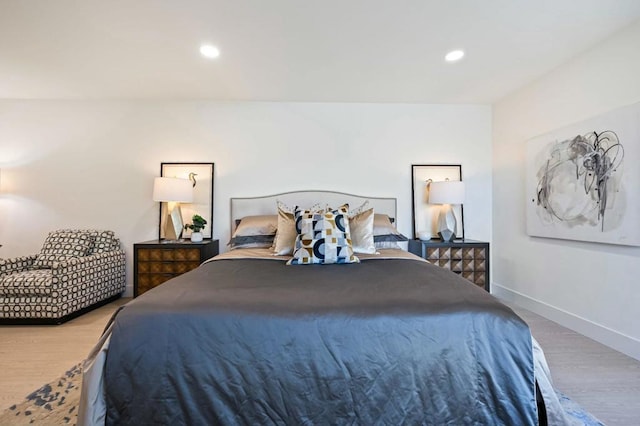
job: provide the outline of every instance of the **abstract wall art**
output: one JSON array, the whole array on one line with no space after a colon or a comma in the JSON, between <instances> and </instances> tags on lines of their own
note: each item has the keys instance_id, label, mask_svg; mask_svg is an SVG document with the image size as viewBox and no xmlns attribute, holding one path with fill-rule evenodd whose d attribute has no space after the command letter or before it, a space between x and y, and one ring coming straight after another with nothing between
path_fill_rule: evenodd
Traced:
<instances>
[{"instance_id":1,"label":"abstract wall art","mask_svg":"<svg viewBox=\"0 0 640 426\"><path fill-rule=\"evenodd\" d=\"M527 142L526 170L527 234L535 236L636 246L640 246L640 104L633 104L534 138Z\"/></svg>"}]
</instances>

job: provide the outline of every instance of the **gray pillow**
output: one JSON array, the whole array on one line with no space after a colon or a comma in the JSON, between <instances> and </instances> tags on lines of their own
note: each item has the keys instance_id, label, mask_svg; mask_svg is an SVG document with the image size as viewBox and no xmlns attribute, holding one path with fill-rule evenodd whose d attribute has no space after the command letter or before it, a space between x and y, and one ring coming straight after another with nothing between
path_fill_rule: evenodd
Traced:
<instances>
[{"instance_id":1,"label":"gray pillow","mask_svg":"<svg viewBox=\"0 0 640 426\"><path fill-rule=\"evenodd\" d=\"M240 220L233 235L228 244L231 250L242 248L267 248L272 247L277 228L277 215L258 215L256 216L246 216Z\"/></svg>"}]
</instances>

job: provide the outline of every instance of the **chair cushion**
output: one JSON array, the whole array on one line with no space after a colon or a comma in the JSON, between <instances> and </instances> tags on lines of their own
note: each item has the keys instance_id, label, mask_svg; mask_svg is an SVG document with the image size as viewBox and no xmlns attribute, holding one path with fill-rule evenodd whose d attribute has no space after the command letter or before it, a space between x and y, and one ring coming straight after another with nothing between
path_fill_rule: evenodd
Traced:
<instances>
[{"instance_id":1,"label":"chair cushion","mask_svg":"<svg viewBox=\"0 0 640 426\"><path fill-rule=\"evenodd\" d=\"M55 231L48 234L41 250L33 264L33 268L51 268L53 263L67 260L74 257L79 257L88 255L96 239L86 232L67 232Z\"/></svg>"},{"instance_id":2,"label":"chair cushion","mask_svg":"<svg viewBox=\"0 0 640 426\"><path fill-rule=\"evenodd\" d=\"M7 296L42 296L51 294L52 290L52 273L51 269L39 269L3 275L0 279L0 294Z\"/></svg>"}]
</instances>

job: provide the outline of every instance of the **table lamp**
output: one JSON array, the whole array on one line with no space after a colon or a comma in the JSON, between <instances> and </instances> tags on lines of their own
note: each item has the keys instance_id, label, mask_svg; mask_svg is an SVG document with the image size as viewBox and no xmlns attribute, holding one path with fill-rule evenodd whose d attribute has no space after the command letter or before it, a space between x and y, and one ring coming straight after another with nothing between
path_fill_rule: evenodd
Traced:
<instances>
[{"instance_id":1,"label":"table lamp","mask_svg":"<svg viewBox=\"0 0 640 426\"><path fill-rule=\"evenodd\" d=\"M461 204L464 202L465 192L464 182L460 181L447 181L431 182L429 186L429 197L428 199L430 204L442 204L438 218L438 234L443 241L449 242L453 241L456 237L457 222L454 210L451 205L454 204Z\"/></svg>"},{"instance_id":2,"label":"table lamp","mask_svg":"<svg viewBox=\"0 0 640 426\"><path fill-rule=\"evenodd\" d=\"M164 177L156 177L154 181L153 196L153 200L157 202L167 202L167 216L165 224L165 234L164 238L167 240L178 240L182 234L183 228L182 216L179 203L184 202L193 202L193 191L192 182L187 179Z\"/></svg>"}]
</instances>

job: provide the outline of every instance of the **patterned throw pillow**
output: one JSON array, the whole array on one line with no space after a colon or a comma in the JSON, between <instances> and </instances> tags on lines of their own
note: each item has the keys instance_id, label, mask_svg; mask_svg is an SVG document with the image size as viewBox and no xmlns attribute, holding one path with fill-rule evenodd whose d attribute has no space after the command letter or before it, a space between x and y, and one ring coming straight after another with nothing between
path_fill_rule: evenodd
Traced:
<instances>
[{"instance_id":1,"label":"patterned throw pillow","mask_svg":"<svg viewBox=\"0 0 640 426\"><path fill-rule=\"evenodd\" d=\"M274 252L274 255L291 255L294 250L294 245L298 234L296 230L294 211L279 200L276 201L278 211L277 222L277 229L272 248ZM317 212L321 213L327 211L328 207L322 207L318 202L306 210L313 212Z\"/></svg>"},{"instance_id":2,"label":"patterned throw pillow","mask_svg":"<svg viewBox=\"0 0 640 426\"><path fill-rule=\"evenodd\" d=\"M120 250L120 242L112 230L86 229L60 229L53 232L58 234L65 233L77 234L78 233L89 234L93 241L93 246L86 255L89 255L114 251Z\"/></svg>"},{"instance_id":3,"label":"patterned throw pillow","mask_svg":"<svg viewBox=\"0 0 640 426\"><path fill-rule=\"evenodd\" d=\"M54 262L64 261L74 257L80 257L88 254L93 245L94 239L89 233L75 233L53 232L48 235L41 250L33 264L33 268L51 268Z\"/></svg>"},{"instance_id":4,"label":"patterned throw pillow","mask_svg":"<svg viewBox=\"0 0 640 426\"><path fill-rule=\"evenodd\" d=\"M115 236L113 231L106 230L104 231L96 231L95 240L93 247L90 254L102 253L114 251L119 250L120 248L119 240Z\"/></svg>"},{"instance_id":5,"label":"patterned throw pillow","mask_svg":"<svg viewBox=\"0 0 640 426\"><path fill-rule=\"evenodd\" d=\"M351 241L348 214L348 206L346 204L337 209L324 212L315 212L308 210L295 210L296 229L298 234L296 238L293 258L286 265L349 263L359 263L359 259L354 254Z\"/></svg>"}]
</instances>

